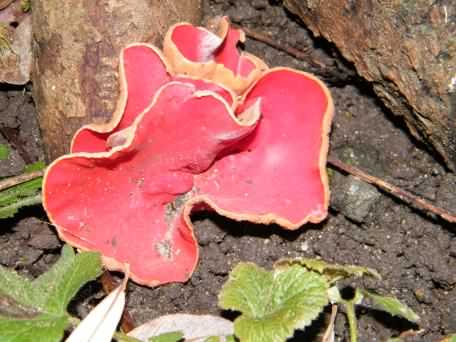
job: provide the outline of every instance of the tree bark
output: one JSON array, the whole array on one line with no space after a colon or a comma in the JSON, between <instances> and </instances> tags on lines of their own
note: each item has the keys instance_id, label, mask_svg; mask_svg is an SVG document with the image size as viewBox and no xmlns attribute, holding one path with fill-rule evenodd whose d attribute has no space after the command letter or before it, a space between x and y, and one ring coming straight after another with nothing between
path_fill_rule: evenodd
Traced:
<instances>
[{"instance_id":1,"label":"tree bark","mask_svg":"<svg viewBox=\"0 0 456 342\"><path fill-rule=\"evenodd\" d=\"M108 121L115 106L119 92L118 83L118 58L121 48L132 42L148 42L160 46L164 34L170 25L180 21L199 23L201 14L201 0L187 0L183 1L163 0L152 1L148 0L34 0L32 13L34 41L33 50L34 55L33 92L47 153L50 160L68 152L72 135L83 124Z\"/></svg>"},{"instance_id":2,"label":"tree bark","mask_svg":"<svg viewBox=\"0 0 456 342\"><path fill-rule=\"evenodd\" d=\"M455 0L379 1L365 0L361 1L339 0L284 0L285 6L300 17L315 35L324 37L335 44L346 58L353 63L359 74L372 83L374 90L392 112L403 117L412 134L420 140L433 147L444 159L448 167L456 170L456 4Z\"/></svg>"}]
</instances>

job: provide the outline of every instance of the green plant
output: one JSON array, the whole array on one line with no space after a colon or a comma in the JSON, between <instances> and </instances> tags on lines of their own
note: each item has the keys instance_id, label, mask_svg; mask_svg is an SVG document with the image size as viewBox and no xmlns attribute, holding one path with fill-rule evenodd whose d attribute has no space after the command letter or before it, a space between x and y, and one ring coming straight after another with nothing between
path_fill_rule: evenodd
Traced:
<instances>
[{"instance_id":1,"label":"green plant","mask_svg":"<svg viewBox=\"0 0 456 342\"><path fill-rule=\"evenodd\" d=\"M344 306L348 318L351 342L357 342L357 329L355 307L367 301L375 308L386 312L392 315L400 316L412 322L417 322L419 318L412 310L394 297L384 296L356 287L354 297L350 299L343 299L337 285L340 280L357 277L374 277L380 279L380 275L375 270L359 266L331 264L321 260L301 258L302 259L284 260L276 263L272 271L268 271L252 263L241 263L233 269L219 296L219 304L221 308L242 312L240 316L235 320L234 328L235 334L241 341L253 342L260 341L268 342L283 341L292 336L295 330L305 328L321 313L326 305L330 303Z\"/></svg>"},{"instance_id":2,"label":"green plant","mask_svg":"<svg viewBox=\"0 0 456 342\"><path fill-rule=\"evenodd\" d=\"M40 176L6 188L0 192L0 219L11 217L15 215L20 208L27 206L39 204L42 200L41 195L42 177ZM25 174L44 169L45 167L44 162L38 162L25 167Z\"/></svg>"},{"instance_id":3,"label":"green plant","mask_svg":"<svg viewBox=\"0 0 456 342\"><path fill-rule=\"evenodd\" d=\"M0 266L0 301L1 305L0 316L0 340L13 342L32 341L40 341L44 342L59 341L62 337L64 332L74 321L65 308L78 291L85 283L98 277L101 273L101 259L99 254L86 252L76 255L71 247L64 246L61 257L50 270L34 280L29 279L5 268Z\"/></svg>"}]
</instances>

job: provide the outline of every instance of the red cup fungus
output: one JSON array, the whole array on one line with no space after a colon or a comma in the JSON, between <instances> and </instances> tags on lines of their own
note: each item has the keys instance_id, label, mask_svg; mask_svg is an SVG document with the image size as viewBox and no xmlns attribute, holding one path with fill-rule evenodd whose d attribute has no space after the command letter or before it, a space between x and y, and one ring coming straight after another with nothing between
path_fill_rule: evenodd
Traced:
<instances>
[{"instance_id":1,"label":"red cup fungus","mask_svg":"<svg viewBox=\"0 0 456 342\"><path fill-rule=\"evenodd\" d=\"M122 270L129 264L131 278L138 283L151 286L187 280L195 269L198 258L198 248L189 214L200 209L215 210L218 214L234 219L266 224L275 223L287 229L296 229L308 222L319 222L326 218L329 198L326 164L328 137L333 111L333 103L327 87L313 75L288 68L268 68L259 58L238 51L237 43L245 38L241 30L231 28L226 17L218 19L217 33L185 23L174 25L166 35L163 54L155 47L145 44L131 44L123 50L120 57L120 76L121 94L112 120L104 125L86 125L74 135L70 153L55 160L46 171L43 188L43 203L49 217L63 240L82 250L100 251L107 269Z\"/></svg>"}]
</instances>

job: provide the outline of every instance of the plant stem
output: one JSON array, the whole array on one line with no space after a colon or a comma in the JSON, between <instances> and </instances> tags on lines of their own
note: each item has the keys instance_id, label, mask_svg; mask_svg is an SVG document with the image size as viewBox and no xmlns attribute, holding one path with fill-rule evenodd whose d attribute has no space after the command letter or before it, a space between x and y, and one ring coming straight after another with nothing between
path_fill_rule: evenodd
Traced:
<instances>
[{"instance_id":1,"label":"plant stem","mask_svg":"<svg viewBox=\"0 0 456 342\"><path fill-rule=\"evenodd\" d=\"M356 342L358 341L357 330L357 320L355 310L355 305L353 301L345 301L343 302L344 304L346 309L346 313L348 321L349 326L350 340L352 342Z\"/></svg>"}]
</instances>

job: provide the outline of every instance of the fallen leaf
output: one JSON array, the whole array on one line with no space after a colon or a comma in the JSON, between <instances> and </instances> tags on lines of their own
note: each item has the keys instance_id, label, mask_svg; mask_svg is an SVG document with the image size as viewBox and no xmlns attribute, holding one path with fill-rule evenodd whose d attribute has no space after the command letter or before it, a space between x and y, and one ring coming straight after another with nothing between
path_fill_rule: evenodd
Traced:
<instances>
[{"instance_id":1,"label":"fallen leaf","mask_svg":"<svg viewBox=\"0 0 456 342\"><path fill-rule=\"evenodd\" d=\"M129 277L125 276L123 283L114 290L97 305L81 322L68 338L65 342L109 342L111 341L121 317L125 304L125 287Z\"/></svg>"},{"instance_id":2,"label":"fallen leaf","mask_svg":"<svg viewBox=\"0 0 456 342\"><path fill-rule=\"evenodd\" d=\"M144 324L129 332L128 336L134 337L142 341L148 341L149 338L166 333L179 331L183 333L185 340L190 340L193 342L203 342L208 338L213 336L224 337L230 336L234 333L233 328L233 323L230 321L220 317L208 315L174 314L172 315L165 315ZM222 337L220 341L226 341Z\"/></svg>"}]
</instances>

